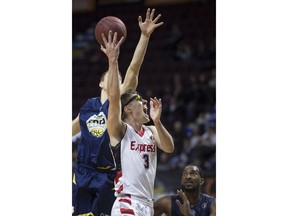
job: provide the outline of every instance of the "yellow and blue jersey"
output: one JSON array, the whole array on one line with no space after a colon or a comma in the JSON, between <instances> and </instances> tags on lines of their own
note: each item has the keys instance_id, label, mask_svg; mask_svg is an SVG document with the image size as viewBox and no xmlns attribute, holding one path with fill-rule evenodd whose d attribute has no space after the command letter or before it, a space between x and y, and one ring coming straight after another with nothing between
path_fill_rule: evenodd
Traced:
<instances>
[{"instance_id":1,"label":"yellow and blue jersey","mask_svg":"<svg viewBox=\"0 0 288 216\"><path fill-rule=\"evenodd\" d=\"M88 99L86 103L81 107L80 111L80 115L81 139L78 145L78 162L92 168L108 170L114 168L115 164L111 150L109 136L107 130L107 121L109 101L107 100L103 105L101 102L99 97Z\"/></svg>"},{"instance_id":2,"label":"yellow and blue jersey","mask_svg":"<svg viewBox=\"0 0 288 216\"><path fill-rule=\"evenodd\" d=\"M103 215L110 214L115 199L114 192L114 180L116 173L114 160L111 149L109 136L107 130L107 121L109 101L107 100L103 105L101 102L99 97L97 97L86 100L88 101L81 107L79 117L81 132L81 136L77 150L78 151L77 162L73 170L72 189L72 204L74 208L74 211L72 215L81 215L85 216L92 215Z\"/></svg>"}]
</instances>

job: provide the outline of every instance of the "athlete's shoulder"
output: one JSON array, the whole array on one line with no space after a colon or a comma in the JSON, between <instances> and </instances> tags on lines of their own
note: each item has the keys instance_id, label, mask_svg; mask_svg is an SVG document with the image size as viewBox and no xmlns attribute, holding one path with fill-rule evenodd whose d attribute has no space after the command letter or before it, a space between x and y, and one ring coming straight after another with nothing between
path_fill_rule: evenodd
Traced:
<instances>
[{"instance_id":1,"label":"athlete's shoulder","mask_svg":"<svg viewBox=\"0 0 288 216\"><path fill-rule=\"evenodd\" d=\"M201 193L201 199L199 200L199 204L201 205L205 203L207 203L210 207L214 202L215 204L216 199L215 201L215 197L212 196L207 194Z\"/></svg>"},{"instance_id":2,"label":"athlete's shoulder","mask_svg":"<svg viewBox=\"0 0 288 216\"><path fill-rule=\"evenodd\" d=\"M92 97L94 98L89 98L86 103L94 103L100 101L100 97Z\"/></svg>"},{"instance_id":3,"label":"athlete's shoulder","mask_svg":"<svg viewBox=\"0 0 288 216\"><path fill-rule=\"evenodd\" d=\"M142 127L146 130L147 130L151 131L153 127L154 126L148 125L143 125Z\"/></svg>"},{"instance_id":4,"label":"athlete's shoulder","mask_svg":"<svg viewBox=\"0 0 288 216\"><path fill-rule=\"evenodd\" d=\"M86 102L82 107L81 109L84 110L96 110L94 111L98 110L99 112L101 111L108 110L109 102L107 99L102 105L102 103L100 97L95 97L93 98L89 98Z\"/></svg>"},{"instance_id":5,"label":"athlete's shoulder","mask_svg":"<svg viewBox=\"0 0 288 216\"><path fill-rule=\"evenodd\" d=\"M147 131L150 133L154 134L156 130L156 127L153 125L143 125L143 126L146 132Z\"/></svg>"},{"instance_id":6,"label":"athlete's shoulder","mask_svg":"<svg viewBox=\"0 0 288 216\"><path fill-rule=\"evenodd\" d=\"M212 196L207 194L202 193L202 195L204 198L214 200L216 198Z\"/></svg>"},{"instance_id":7,"label":"athlete's shoulder","mask_svg":"<svg viewBox=\"0 0 288 216\"><path fill-rule=\"evenodd\" d=\"M97 103L98 100L99 102L99 97L94 97L92 98L88 98L84 104L82 105L82 109L84 107L91 106L91 104L93 104Z\"/></svg>"},{"instance_id":8,"label":"athlete's shoulder","mask_svg":"<svg viewBox=\"0 0 288 216\"><path fill-rule=\"evenodd\" d=\"M167 195L163 196L157 199L154 204L154 208L155 210L165 208L165 209L167 208L171 209L171 196Z\"/></svg>"},{"instance_id":9,"label":"athlete's shoulder","mask_svg":"<svg viewBox=\"0 0 288 216\"><path fill-rule=\"evenodd\" d=\"M164 196L163 196L157 199L158 200L154 203L159 202L164 202L165 203L169 201L170 203L171 201L172 196L170 195L166 195Z\"/></svg>"}]
</instances>

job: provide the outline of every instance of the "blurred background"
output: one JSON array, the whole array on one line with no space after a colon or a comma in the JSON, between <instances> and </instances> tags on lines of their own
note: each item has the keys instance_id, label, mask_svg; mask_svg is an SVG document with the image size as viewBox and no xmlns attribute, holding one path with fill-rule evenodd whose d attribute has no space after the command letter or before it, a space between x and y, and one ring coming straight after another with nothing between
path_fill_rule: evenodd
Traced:
<instances>
[{"instance_id":1,"label":"blurred background","mask_svg":"<svg viewBox=\"0 0 288 216\"><path fill-rule=\"evenodd\" d=\"M180 188L181 173L184 166L192 163L198 165L204 172L205 183L202 188L203 192L216 197L216 0L73 0L72 27L72 103L72 120L77 116L81 106L85 103L88 98L100 95L99 83L101 74L108 69L107 57L102 53L94 35L94 31L97 21L106 16L115 16L120 18L125 24L127 28L127 37L121 48L121 54L119 58L119 65L123 78L129 65L140 36L140 29L138 25L138 15L145 19L147 7L156 8L156 14L163 14L160 20L165 23L154 31L151 37L144 61L140 71L138 90L145 99L154 96L162 98L163 103L162 122L172 135L175 143L175 150L171 155L158 150L158 158L157 173L155 183L155 198L167 194L173 193ZM77 156L77 144L79 140L77 136L72 139L73 149L73 161Z\"/></svg>"}]
</instances>

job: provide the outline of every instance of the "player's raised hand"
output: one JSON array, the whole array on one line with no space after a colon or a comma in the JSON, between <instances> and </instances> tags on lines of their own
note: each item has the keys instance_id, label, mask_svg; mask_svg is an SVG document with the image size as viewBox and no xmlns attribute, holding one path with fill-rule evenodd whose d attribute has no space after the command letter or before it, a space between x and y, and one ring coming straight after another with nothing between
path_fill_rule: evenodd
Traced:
<instances>
[{"instance_id":1,"label":"player's raised hand","mask_svg":"<svg viewBox=\"0 0 288 216\"><path fill-rule=\"evenodd\" d=\"M103 32L102 34L102 38L105 46L101 45L101 49L107 56L109 60L117 60L119 56L120 52L120 47L124 40L124 37L121 37L121 38L117 44L117 32L115 32L113 38L112 37L112 31L109 31L108 37L108 41L106 38Z\"/></svg>"},{"instance_id":2,"label":"player's raised hand","mask_svg":"<svg viewBox=\"0 0 288 216\"><path fill-rule=\"evenodd\" d=\"M182 190L182 189L178 190L177 189L177 194L182 198L183 202L183 204L181 204L179 200L176 200L176 202L179 208L181 213L183 214L181 215L188 216L192 216L192 214L190 212L190 204L185 194Z\"/></svg>"},{"instance_id":3,"label":"player's raised hand","mask_svg":"<svg viewBox=\"0 0 288 216\"><path fill-rule=\"evenodd\" d=\"M152 9L152 12L150 8L148 8L146 13L146 17L144 22L142 22L142 18L140 15L138 18L139 26L141 30L142 34L143 34L148 37L150 37L150 36L154 30L163 24L163 22L161 22L157 23L161 16L161 14L159 14L154 20L154 17L155 9Z\"/></svg>"},{"instance_id":4,"label":"player's raised hand","mask_svg":"<svg viewBox=\"0 0 288 216\"><path fill-rule=\"evenodd\" d=\"M150 98L150 116L154 123L158 122L159 120L160 122L160 118L162 110L162 103L161 99L157 99L155 96L154 98Z\"/></svg>"}]
</instances>

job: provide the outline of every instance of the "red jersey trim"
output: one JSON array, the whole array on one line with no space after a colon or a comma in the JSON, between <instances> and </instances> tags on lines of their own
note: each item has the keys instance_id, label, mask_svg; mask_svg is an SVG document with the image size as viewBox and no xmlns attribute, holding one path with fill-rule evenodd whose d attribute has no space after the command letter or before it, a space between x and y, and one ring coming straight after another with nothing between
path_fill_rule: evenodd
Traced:
<instances>
[{"instance_id":1,"label":"red jersey trim","mask_svg":"<svg viewBox=\"0 0 288 216\"><path fill-rule=\"evenodd\" d=\"M142 127L141 126L141 130L142 131L138 132L135 130L134 130L138 135L142 137L144 135L145 131L146 130Z\"/></svg>"},{"instance_id":2,"label":"red jersey trim","mask_svg":"<svg viewBox=\"0 0 288 216\"><path fill-rule=\"evenodd\" d=\"M121 208L120 209L121 214L128 214L135 215L133 209Z\"/></svg>"},{"instance_id":3,"label":"red jersey trim","mask_svg":"<svg viewBox=\"0 0 288 216\"><path fill-rule=\"evenodd\" d=\"M130 206L131 204L131 200L129 199L122 198L118 200L120 201L118 202L124 202L129 204Z\"/></svg>"}]
</instances>

